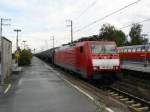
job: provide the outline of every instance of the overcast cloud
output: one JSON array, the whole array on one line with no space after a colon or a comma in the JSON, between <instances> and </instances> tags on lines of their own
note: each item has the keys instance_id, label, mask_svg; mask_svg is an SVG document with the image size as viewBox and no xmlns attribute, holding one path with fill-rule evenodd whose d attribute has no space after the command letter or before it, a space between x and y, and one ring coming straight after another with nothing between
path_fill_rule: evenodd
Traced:
<instances>
[{"instance_id":1,"label":"overcast cloud","mask_svg":"<svg viewBox=\"0 0 150 112\"><path fill-rule=\"evenodd\" d=\"M11 22L7 21L4 23L10 23L11 25L10 27L6 26L3 27L3 35L5 36L13 42L13 49L15 49L16 33L12 30L17 28L23 30L19 35L19 43L21 46L22 40L26 40L28 45L33 49L35 48L37 51L46 49L52 47L52 43L51 36L54 35L55 37L55 46L58 46L62 44L70 41L70 29L65 26L69 23L65 23L67 19L72 19L74 24L74 31L75 31L92 22L118 9L137 0L96 0L94 5L90 8L81 16L80 15L94 0L38 0L0 0L0 17L5 18L11 18ZM150 18L150 0L141 0L139 3L132 6L106 19L95 24L94 25L74 34L74 38L75 40L81 37L91 35L98 34L100 28L102 24L107 23L114 25L118 29L124 26ZM143 23L143 33L150 35L149 25L150 27L150 21ZM130 27L123 29L127 36L129 31ZM150 40L149 36L148 37Z\"/></svg>"}]
</instances>

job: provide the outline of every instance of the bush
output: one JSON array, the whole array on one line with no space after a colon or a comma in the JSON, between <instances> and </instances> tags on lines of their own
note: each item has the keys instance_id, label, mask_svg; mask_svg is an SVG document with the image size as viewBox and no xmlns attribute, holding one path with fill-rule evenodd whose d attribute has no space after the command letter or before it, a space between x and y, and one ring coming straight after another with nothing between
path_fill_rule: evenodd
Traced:
<instances>
[{"instance_id":1,"label":"bush","mask_svg":"<svg viewBox=\"0 0 150 112\"><path fill-rule=\"evenodd\" d=\"M30 65L31 64L32 54L30 50L23 50L19 52L19 56L20 54L18 61L18 65L21 66Z\"/></svg>"}]
</instances>

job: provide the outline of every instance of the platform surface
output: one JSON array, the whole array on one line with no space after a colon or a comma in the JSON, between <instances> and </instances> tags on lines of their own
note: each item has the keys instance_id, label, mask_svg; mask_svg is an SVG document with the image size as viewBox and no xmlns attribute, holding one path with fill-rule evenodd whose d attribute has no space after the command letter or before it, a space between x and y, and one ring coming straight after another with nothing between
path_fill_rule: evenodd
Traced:
<instances>
[{"instance_id":1,"label":"platform surface","mask_svg":"<svg viewBox=\"0 0 150 112\"><path fill-rule=\"evenodd\" d=\"M18 75L22 75L21 76L17 83L14 86L12 90L2 97L0 99L0 112L97 112L97 106L89 99L84 95L68 84L60 78L59 77L51 67L46 64L42 61L35 57L33 57L31 66L23 68L25 70Z\"/></svg>"},{"instance_id":2,"label":"platform surface","mask_svg":"<svg viewBox=\"0 0 150 112\"><path fill-rule=\"evenodd\" d=\"M130 62L126 61L122 63L122 69L125 69L130 70L143 72L150 73L150 64L147 64L147 67L144 67L144 61L143 63L141 62Z\"/></svg>"}]
</instances>

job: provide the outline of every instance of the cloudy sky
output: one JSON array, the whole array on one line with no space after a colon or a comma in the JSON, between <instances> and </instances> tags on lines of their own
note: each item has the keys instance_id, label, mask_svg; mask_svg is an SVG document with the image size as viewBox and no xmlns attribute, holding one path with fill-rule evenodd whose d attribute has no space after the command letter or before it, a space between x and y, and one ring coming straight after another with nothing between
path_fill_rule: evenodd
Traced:
<instances>
[{"instance_id":1,"label":"cloudy sky","mask_svg":"<svg viewBox=\"0 0 150 112\"><path fill-rule=\"evenodd\" d=\"M19 44L22 48L22 41L25 40L31 49L35 48L37 52L41 50L44 50L52 47L52 38L51 36L55 35L55 46L58 46L62 44L70 41L70 28L65 26L70 23L68 23L65 21L69 19L73 20L73 27L75 31L96 20L105 16L110 13L115 11L127 5L138 0L0 0L0 18L10 18L12 21L4 21L5 24L11 24L11 26L3 26L3 35L9 39L13 42L13 50L16 46L16 33L12 29L20 29L23 31L19 35ZM150 18L150 0L141 0L137 3L128 8L117 13L112 16L105 19L83 30L74 33L74 40L84 36L95 35L93 34L98 34L100 28L102 24L107 23L114 25L118 29L126 25L129 25L133 23L145 20ZM148 21L143 23L143 33L150 35L149 25L150 27L150 21ZM130 27L122 29L128 36L128 34Z\"/></svg>"}]
</instances>

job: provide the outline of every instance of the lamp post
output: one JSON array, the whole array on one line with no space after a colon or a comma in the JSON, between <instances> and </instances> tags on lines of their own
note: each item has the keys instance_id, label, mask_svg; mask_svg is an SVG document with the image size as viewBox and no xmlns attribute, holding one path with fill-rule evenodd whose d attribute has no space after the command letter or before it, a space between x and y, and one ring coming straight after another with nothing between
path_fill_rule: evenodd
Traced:
<instances>
[{"instance_id":1,"label":"lamp post","mask_svg":"<svg viewBox=\"0 0 150 112\"><path fill-rule=\"evenodd\" d=\"M14 29L15 32L17 32L16 43L16 48L18 51L18 32L22 32L21 31L20 29Z\"/></svg>"}]
</instances>

